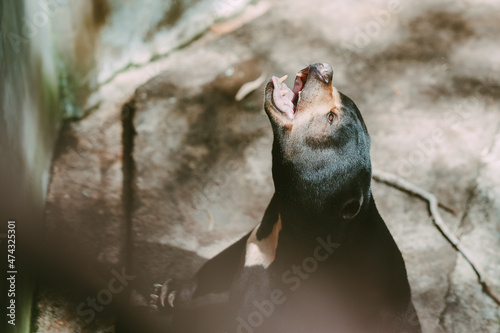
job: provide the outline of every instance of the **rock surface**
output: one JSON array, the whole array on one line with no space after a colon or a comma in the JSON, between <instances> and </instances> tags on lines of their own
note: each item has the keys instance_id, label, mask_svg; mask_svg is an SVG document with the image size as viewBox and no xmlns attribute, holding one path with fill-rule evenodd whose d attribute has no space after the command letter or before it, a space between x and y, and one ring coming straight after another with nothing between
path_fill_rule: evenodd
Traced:
<instances>
[{"instance_id":1,"label":"rock surface","mask_svg":"<svg viewBox=\"0 0 500 333\"><path fill-rule=\"evenodd\" d=\"M240 102L234 100L237 91L244 83L255 80L264 72L267 76L288 74L290 83L294 72L313 62L319 61L332 63L337 87L354 100L362 112L372 138L372 159L374 167L397 174L434 193L440 201L454 208L457 215L441 212L449 229L458 236L487 274L488 282L500 294L500 179L498 174L500 157L499 64L498 50L493 47L500 30L495 13L499 8L497 3L461 1L451 6L447 1L397 2L398 6L376 1L371 3L310 0L306 1L274 1L267 12L239 28L238 18L160 62L163 71L143 85L138 85L132 101L134 135L129 147L133 155L121 157L120 133L111 132L85 158L85 163L71 166L61 154L55 161L55 170L72 171L59 180L57 174L53 176L46 219L54 221L51 210L72 209L73 217L64 222L77 229L91 242L108 258L111 248L122 254L122 247L115 245L124 226L132 227L130 250L134 279L132 283L136 302L142 303L149 296L151 284L169 277L188 277L206 260L250 230L260 219L273 191L271 176L271 128L262 107L263 85ZM500 332L500 309L482 290L473 271L432 224L425 202L385 185L373 182L373 191L378 207L405 257L415 301L425 332ZM99 117L121 126L118 114L100 109L80 124L74 124L77 146L82 145ZM89 230L82 221L97 221L88 201L105 194L105 200L99 200L110 214L110 222L102 221ZM80 193L89 186L94 189L87 197L72 197L71 206L64 202L65 192ZM123 190L132 203L124 212L111 209L121 204ZM133 178L124 190L119 179L123 160L125 173ZM107 230L114 230L102 241L94 242L90 234L101 235ZM109 154L114 162L106 166L100 162ZM102 181L115 169L114 181Z\"/></svg>"}]
</instances>

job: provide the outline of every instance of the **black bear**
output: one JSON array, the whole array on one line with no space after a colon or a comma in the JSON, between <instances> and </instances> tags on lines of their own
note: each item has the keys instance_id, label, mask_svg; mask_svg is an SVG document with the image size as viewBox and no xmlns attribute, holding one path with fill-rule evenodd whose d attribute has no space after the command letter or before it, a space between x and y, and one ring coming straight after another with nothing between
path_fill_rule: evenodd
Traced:
<instances>
[{"instance_id":1,"label":"black bear","mask_svg":"<svg viewBox=\"0 0 500 333\"><path fill-rule=\"evenodd\" d=\"M272 172L275 188L275 193L259 224L243 238L206 263L190 281L168 281L156 287L150 308L173 314L173 323L166 331L184 333L211 332L260 333L330 332L349 333L421 333L419 320L413 304L404 261L398 248L377 209L371 191L370 138L360 112L354 102L335 88L332 83L333 69L328 63L315 63L298 72L292 90L287 87L283 78L272 77L265 89L265 110L271 122L274 136L272 152Z\"/></svg>"}]
</instances>

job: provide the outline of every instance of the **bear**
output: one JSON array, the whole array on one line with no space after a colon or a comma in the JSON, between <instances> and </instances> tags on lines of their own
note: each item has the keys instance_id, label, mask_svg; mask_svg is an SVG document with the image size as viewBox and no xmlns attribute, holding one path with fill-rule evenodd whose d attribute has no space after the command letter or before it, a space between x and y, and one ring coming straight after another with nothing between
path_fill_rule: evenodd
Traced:
<instances>
[{"instance_id":1,"label":"bear","mask_svg":"<svg viewBox=\"0 0 500 333\"><path fill-rule=\"evenodd\" d=\"M198 333L226 332L265 333L333 332L346 333L420 333L421 328L417 313L411 299L411 291L403 258L391 234L376 207L371 188L370 137L360 111L351 99L337 90L333 84L333 67L326 63L314 63L299 71L290 90L285 83L286 76L280 78L273 76L265 88L264 109L271 123L273 134L272 157L272 170L275 192L259 224L238 241L204 264L194 277L186 281L169 281L155 285L150 306L152 310L171 315L172 320L165 332Z\"/></svg>"}]
</instances>

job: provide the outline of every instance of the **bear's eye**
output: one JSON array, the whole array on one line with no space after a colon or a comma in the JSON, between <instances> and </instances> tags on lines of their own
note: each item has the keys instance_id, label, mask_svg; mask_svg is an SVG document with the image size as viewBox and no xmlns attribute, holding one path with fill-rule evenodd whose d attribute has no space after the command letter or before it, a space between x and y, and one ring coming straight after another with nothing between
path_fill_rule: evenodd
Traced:
<instances>
[{"instance_id":1,"label":"bear's eye","mask_svg":"<svg viewBox=\"0 0 500 333\"><path fill-rule=\"evenodd\" d=\"M327 116L328 118L329 123L332 123L335 118L335 115L333 111L330 111Z\"/></svg>"}]
</instances>

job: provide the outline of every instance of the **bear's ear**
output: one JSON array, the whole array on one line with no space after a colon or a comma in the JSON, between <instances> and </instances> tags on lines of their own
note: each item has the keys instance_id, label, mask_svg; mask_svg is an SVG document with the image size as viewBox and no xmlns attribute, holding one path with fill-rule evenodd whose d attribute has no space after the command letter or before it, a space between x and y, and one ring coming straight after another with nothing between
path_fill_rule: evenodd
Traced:
<instances>
[{"instance_id":1,"label":"bear's ear","mask_svg":"<svg viewBox=\"0 0 500 333\"><path fill-rule=\"evenodd\" d=\"M343 218L346 219L352 219L357 216L361 209L361 208L363 201L363 196L362 196L358 198L353 198L345 202L344 206L342 208L341 213Z\"/></svg>"}]
</instances>

